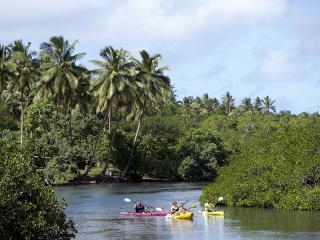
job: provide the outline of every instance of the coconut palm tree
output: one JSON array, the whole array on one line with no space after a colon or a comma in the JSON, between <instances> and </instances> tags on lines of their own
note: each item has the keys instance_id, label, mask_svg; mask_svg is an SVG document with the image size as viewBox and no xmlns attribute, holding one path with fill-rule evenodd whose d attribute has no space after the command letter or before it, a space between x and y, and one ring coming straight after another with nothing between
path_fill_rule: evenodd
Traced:
<instances>
[{"instance_id":1,"label":"coconut palm tree","mask_svg":"<svg viewBox=\"0 0 320 240\"><path fill-rule=\"evenodd\" d=\"M272 99L268 96L266 96L262 101L263 106L262 108L264 112L269 113L272 111L272 112L276 113L276 107L274 106L275 100L270 100Z\"/></svg>"},{"instance_id":2,"label":"coconut palm tree","mask_svg":"<svg viewBox=\"0 0 320 240\"><path fill-rule=\"evenodd\" d=\"M25 109L32 100L32 91L35 85L36 80L39 75L37 59L33 58L35 52L30 52L30 41L27 46L23 44L22 40L18 40L11 44L9 46L11 50L12 54L10 59L15 66L14 76L9 83L8 88L12 93L19 93L20 111L20 140L21 148L23 145L23 135L24 117L24 113Z\"/></svg>"},{"instance_id":3,"label":"coconut palm tree","mask_svg":"<svg viewBox=\"0 0 320 240\"><path fill-rule=\"evenodd\" d=\"M6 88L10 80L13 76L14 70L15 72L16 65L12 62L10 60L11 53L11 49L7 46L1 45L0 43L0 95Z\"/></svg>"},{"instance_id":4,"label":"coconut palm tree","mask_svg":"<svg viewBox=\"0 0 320 240\"><path fill-rule=\"evenodd\" d=\"M157 54L152 56L150 56L148 52L143 49L140 53L142 61L133 58L134 65L136 72L135 78L139 83L141 88L137 88L140 100L137 105L138 119L138 123L130 154L129 159L122 173L122 176L126 176L133 159L133 155L141 125L142 120L146 112L147 108L152 111L153 109L157 108L158 100L161 99L165 100L167 98L172 94L171 90L170 81L169 77L165 76L163 72L170 69L167 66L159 67L159 63L161 59L161 55Z\"/></svg>"},{"instance_id":5,"label":"coconut palm tree","mask_svg":"<svg viewBox=\"0 0 320 240\"><path fill-rule=\"evenodd\" d=\"M230 114L235 107L235 98L233 98L233 96L228 92L226 92L225 95L222 96L222 107L226 115Z\"/></svg>"},{"instance_id":6,"label":"coconut palm tree","mask_svg":"<svg viewBox=\"0 0 320 240\"><path fill-rule=\"evenodd\" d=\"M262 100L258 97L256 97L254 103L254 110L260 112L262 109Z\"/></svg>"},{"instance_id":7,"label":"coconut palm tree","mask_svg":"<svg viewBox=\"0 0 320 240\"><path fill-rule=\"evenodd\" d=\"M194 101L193 97L191 96L187 96L189 97L184 97L182 103L183 101L183 105L188 108L189 106L190 108L190 106Z\"/></svg>"},{"instance_id":8,"label":"coconut palm tree","mask_svg":"<svg viewBox=\"0 0 320 240\"><path fill-rule=\"evenodd\" d=\"M104 121L103 128L99 133L93 146L92 155L85 170L84 175L87 175L95 159L96 151L98 145L101 139L104 130L108 125L109 143L109 147L108 156L104 164L103 173L112 156L112 146L115 139L115 133L117 129L119 120L121 116L121 111L129 110L135 103L138 98L136 82L134 78L134 72L132 63L128 57L128 52L122 49L115 49L110 46L103 48L99 55L103 58L103 61L97 60L90 61L99 67L92 72L97 76L91 80L91 84L92 90L97 102L96 111L102 113L104 116ZM113 129L111 126L112 119L114 119L116 124Z\"/></svg>"},{"instance_id":9,"label":"coconut palm tree","mask_svg":"<svg viewBox=\"0 0 320 240\"><path fill-rule=\"evenodd\" d=\"M217 109L219 105L219 101L215 98L211 99L207 93L205 93L202 98L201 100L201 104L203 109L205 113L208 113L212 111Z\"/></svg>"},{"instance_id":10,"label":"coconut palm tree","mask_svg":"<svg viewBox=\"0 0 320 240\"><path fill-rule=\"evenodd\" d=\"M72 105L72 109L75 109L80 112L84 114L92 111L93 97L91 93L90 84L91 76L89 72L85 72L87 73L84 73L80 76L78 86L76 90L72 95L72 102L71 100Z\"/></svg>"},{"instance_id":11,"label":"coconut palm tree","mask_svg":"<svg viewBox=\"0 0 320 240\"><path fill-rule=\"evenodd\" d=\"M241 106L240 104L240 109L244 112L248 112L252 113L253 109L253 105L251 101L251 98L244 98L242 101Z\"/></svg>"},{"instance_id":12,"label":"coconut palm tree","mask_svg":"<svg viewBox=\"0 0 320 240\"><path fill-rule=\"evenodd\" d=\"M81 74L87 71L84 67L77 65L77 61L83 57L86 53L78 53L74 54L74 52L77 41L71 43L62 36L54 36L50 38L49 42L43 42L40 47L40 56L42 72L41 80L38 86L38 94L42 97L52 98L56 104L57 118L58 120L59 108L62 102L67 107L67 111L71 114L71 94L74 94L77 88Z\"/></svg>"}]
</instances>

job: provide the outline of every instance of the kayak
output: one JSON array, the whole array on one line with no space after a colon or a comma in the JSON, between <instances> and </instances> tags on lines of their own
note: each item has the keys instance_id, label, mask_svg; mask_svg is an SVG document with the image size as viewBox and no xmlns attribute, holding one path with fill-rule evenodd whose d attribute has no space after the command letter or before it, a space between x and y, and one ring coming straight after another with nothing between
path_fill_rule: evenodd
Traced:
<instances>
[{"instance_id":1,"label":"kayak","mask_svg":"<svg viewBox=\"0 0 320 240\"><path fill-rule=\"evenodd\" d=\"M217 211L209 212L200 210L200 211L197 212L200 214L210 216L224 216L224 211Z\"/></svg>"},{"instance_id":2,"label":"kayak","mask_svg":"<svg viewBox=\"0 0 320 240\"><path fill-rule=\"evenodd\" d=\"M180 214L169 214L165 217L168 219L186 219L191 220L193 217L193 213L191 212L186 212L188 213Z\"/></svg>"},{"instance_id":3,"label":"kayak","mask_svg":"<svg viewBox=\"0 0 320 240\"><path fill-rule=\"evenodd\" d=\"M164 216L168 215L168 212L144 212L140 213L132 212L120 212L121 215L134 216Z\"/></svg>"}]
</instances>

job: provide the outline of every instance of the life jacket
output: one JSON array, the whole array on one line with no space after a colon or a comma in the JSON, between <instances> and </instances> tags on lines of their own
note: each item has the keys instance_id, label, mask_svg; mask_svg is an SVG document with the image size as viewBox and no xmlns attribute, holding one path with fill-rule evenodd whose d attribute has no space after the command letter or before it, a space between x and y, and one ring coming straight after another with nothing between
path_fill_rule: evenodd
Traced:
<instances>
[{"instance_id":1,"label":"life jacket","mask_svg":"<svg viewBox=\"0 0 320 240\"><path fill-rule=\"evenodd\" d=\"M142 205L137 205L136 204L135 209L137 213L142 213L145 209L146 208Z\"/></svg>"}]
</instances>

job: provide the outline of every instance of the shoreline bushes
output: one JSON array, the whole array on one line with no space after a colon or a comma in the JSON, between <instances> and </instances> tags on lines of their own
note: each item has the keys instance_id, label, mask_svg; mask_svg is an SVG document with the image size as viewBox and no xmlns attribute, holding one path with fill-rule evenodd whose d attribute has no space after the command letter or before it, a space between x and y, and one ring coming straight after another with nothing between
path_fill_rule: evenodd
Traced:
<instances>
[{"instance_id":1,"label":"shoreline bushes","mask_svg":"<svg viewBox=\"0 0 320 240\"><path fill-rule=\"evenodd\" d=\"M200 199L203 201L208 198L215 202L217 197L222 196L225 198L225 204L229 206L254 207L276 208L287 209L310 210L320 209L320 129L320 119L316 117L291 119L288 124L270 132L260 131L254 134L252 138L245 141L241 144L240 153L235 155L230 159L229 164L220 169L218 178L204 189Z\"/></svg>"}]
</instances>

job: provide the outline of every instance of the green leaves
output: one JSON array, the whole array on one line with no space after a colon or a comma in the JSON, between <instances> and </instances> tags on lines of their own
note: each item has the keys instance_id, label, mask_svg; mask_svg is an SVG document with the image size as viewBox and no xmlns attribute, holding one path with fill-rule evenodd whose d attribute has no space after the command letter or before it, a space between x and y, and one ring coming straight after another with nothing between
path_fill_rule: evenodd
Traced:
<instances>
[{"instance_id":1,"label":"green leaves","mask_svg":"<svg viewBox=\"0 0 320 240\"><path fill-rule=\"evenodd\" d=\"M127 51L120 49L115 49L109 46L102 50L100 54L104 59L106 61L99 61L95 60L91 62L100 67L92 71L98 75L93 79L91 83L92 89L98 101L97 107L97 111L102 112L106 112L108 107L112 106L115 110L119 110L120 107L124 107L128 108L130 105L134 104L135 95L132 90L133 86L133 80L130 74L130 62L127 56Z\"/></svg>"},{"instance_id":2,"label":"green leaves","mask_svg":"<svg viewBox=\"0 0 320 240\"><path fill-rule=\"evenodd\" d=\"M217 138L211 133L202 129L195 129L187 132L179 141L177 145L177 151L183 160L182 161L179 168L179 172L184 179L193 180L197 180L206 178L211 179L216 176L217 166L225 161L226 154L218 138Z\"/></svg>"},{"instance_id":3,"label":"green leaves","mask_svg":"<svg viewBox=\"0 0 320 240\"><path fill-rule=\"evenodd\" d=\"M219 172L219 176L215 182L205 189L200 199L206 199L206 197L220 196L226 196L227 204L231 206L264 207L269 207L289 209L320 209L319 200L319 188L318 184L320 181L318 170L320 161L320 120L317 118L308 119L302 118L291 118L282 126L285 116L277 116L268 115L269 120L271 119L274 121L269 123L265 117L264 122L260 124L251 137L241 142L240 147L239 154L235 154L229 162L229 165L223 167ZM274 129L266 134L264 128L268 129L272 123Z\"/></svg>"},{"instance_id":4,"label":"green leaves","mask_svg":"<svg viewBox=\"0 0 320 240\"><path fill-rule=\"evenodd\" d=\"M61 103L70 107L77 104L73 102L77 97L77 88L79 84L79 78L80 80L85 72L89 71L75 63L84 56L84 53L73 54L77 40L70 44L70 42L61 36L55 36L50 38L49 42L42 43L40 47L41 51L40 53L41 67L43 73L38 87L40 95L44 95L49 96L48 92L53 95L57 105Z\"/></svg>"},{"instance_id":5,"label":"green leaves","mask_svg":"<svg viewBox=\"0 0 320 240\"><path fill-rule=\"evenodd\" d=\"M0 167L0 239L64 239L74 237L76 232L73 221L67 220L63 210L65 205L56 198L52 189L44 185L44 181L39 177L37 173L33 173L28 170L28 162L24 159L16 152L16 148L12 145L12 141L8 141L4 138L0 138L0 154L2 163Z\"/></svg>"}]
</instances>

